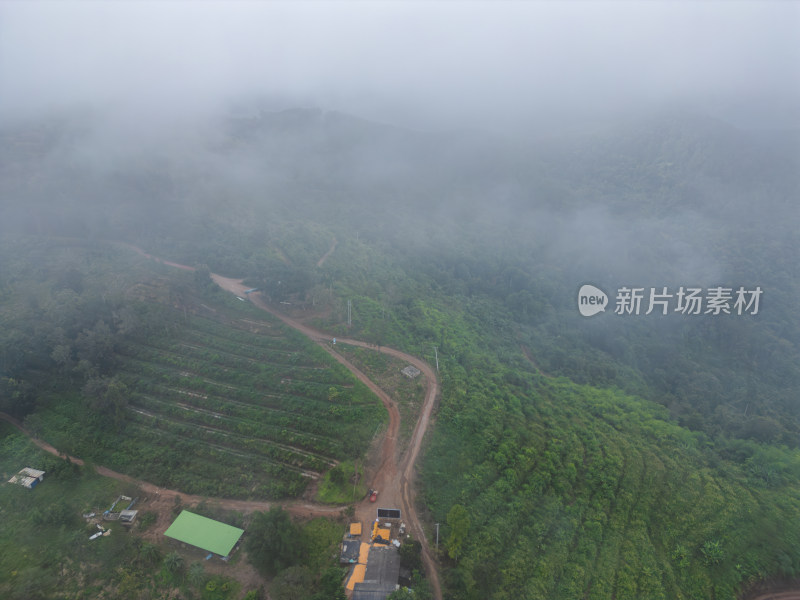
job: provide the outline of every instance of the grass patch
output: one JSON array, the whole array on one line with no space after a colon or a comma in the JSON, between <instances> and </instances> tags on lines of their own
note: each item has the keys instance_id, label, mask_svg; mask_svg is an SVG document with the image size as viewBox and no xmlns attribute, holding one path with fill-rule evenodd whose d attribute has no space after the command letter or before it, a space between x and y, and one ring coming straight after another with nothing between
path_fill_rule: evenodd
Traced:
<instances>
[{"instance_id":1,"label":"grass patch","mask_svg":"<svg viewBox=\"0 0 800 600\"><path fill-rule=\"evenodd\" d=\"M397 443L399 454L405 452L417 422L424 401L427 382L425 376L421 374L414 379L410 379L401 373L402 369L408 366L408 362L381 353L375 350L342 344L337 344L336 351L346 358L364 373L396 402L400 413L401 420Z\"/></svg>"},{"instance_id":2,"label":"grass patch","mask_svg":"<svg viewBox=\"0 0 800 600\"><path fill-rule=\"evenodd\" d=\"M317 502L332 504L350 504L364 497L367 491L363 476L363 464L358 464L358 474L356 479L356 469L353 461L345 461L325 473L320 482L316 497Z\"/></svg>"},{"instance_id":3,"label":"grass patch","mask_svg":"<svg viewBox=\"0 0 800 600\"><path fill-rule=\"evenodd\" d=\"M10 476L25 465L46 470L44 480L32 490L6 483L0 484L0 594L4 600L29 600L33 598L137 598L148 592L154 597L166 597L176 588L181 589L181 597L197 598L201 591L197 581L193 581L182 571L167 578L162 577L164 557L170 552L165 546L147 554L147 546L138 535L142 524L130 531L118 522L102 522L103 526L111 531L110 536L89 540L90 536L98 531L95 524L87 522L81 515L88 512L103 512L119 495L140 496L134 486L95 474L91 469L70 464L41 450L13 427L0 422L0 473ZM227 578L218 578L220 590L212 598L237 598L241 585ZM142 521L155 522L155 513L143 509Z\"/></svg>"}]
</instances>

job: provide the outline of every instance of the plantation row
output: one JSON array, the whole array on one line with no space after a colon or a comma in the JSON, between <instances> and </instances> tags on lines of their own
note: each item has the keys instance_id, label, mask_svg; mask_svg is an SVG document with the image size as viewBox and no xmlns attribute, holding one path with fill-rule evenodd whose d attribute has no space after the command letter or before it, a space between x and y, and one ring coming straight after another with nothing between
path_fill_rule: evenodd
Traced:
<instances>
[{"instance_id":1,"label":"plantation row","mask_svg":"<svg viewBox=\"0 0 800 600\"><path fill-rule=\"evenodd\" d=\"M283 428L305 424L301 437L320 441L330 428L330 419L337 417L338 407L329 403L317 402L320 411L310 412L316 401L286 396L272 395L261 395L262 403L238 400L239 397L249 398L249 394L240 390L231 390L226 388L227 395L218 395L196 392L187 387L170 387L163 385L152 379L145 379L123 373L121 377L142 394L156 396L162 401L170 401L175 403L213 412L220 415L228 415L236 418L249 420L254 424L259 423L265 426L272 422ZM334 440L332 448L337 448L341 446L340 440Z\"/></svg>"},{"instance_id":2,"label":"plantation row","mask_svg":"<svg viewBox=\"0 0 800 600\"><path fill-rule=\"evenodd\" d=\"M193 316L190 323L190 330L186 332L186 336L196 338L205 335L213 336L215 340L225 340L233 344L234 349L244 346L260 348L267 352L271 350L283 350L291 352L296 352L306 344L303 336L284 326L278 321L270 322L260 321L256 322L240 319L222 323L216 320ZM258 329L257 333L253 331L254 325Z\"/></svg>"},{"instance_id":3,"label":"plantation row","mask_svg":"<svg viewBox=\"0 0 800 600\"><path fill-rule=\"evenodd\" d=\"M120 452L122 460L129 459L129 452L141 452L140 461L128 463L127 472L166 486L197 494L222 497L230 496L274 499L299 495L305 488L309 479L299 472L290 470L279 464L260 459L254 456L206 443L200 443L195 431L188 430L184 436L157 427L143 417L131 419L126 428L127 435Z\"/></svg>"},{"instance_id":4,"label":"plantation row","mask_svg":"<svg viewBox=\"0 0 800 600\"><path fill-rule=\"evenodd\" d=\"M296 338L266 337L266 343L263 335L240 329L228 329L218 323L205 321L202 325L212 330L207 331L194 328L195 323L201 324L196 317L192 322L193 328L185 331L182 340L189 344L193 344L205 348L212 348L218 352L226 352L236 356L245 357L258 361L311 366L322 366L328 363L324 359L325 353L313 346L300 350L301 346ZM222 331L217 330L218 327L223 327ZM305 340L300 339L301 344Z\"/></svg>"},{"instance_id":5,"label":"plantation row","mask_svg":"<svg viewBox=\"0 0 800 600\"><path fill-rule=\"evenodd\" d=\"M269 335L228 327L212 320L192 317L187 327L171 336L126 342L119 350L116 375L128 388L125 451L111 454L114 465L188 492L235 496L275 498L300 494L308 483L342 460L361 455L380 423L384 412L370 392L324 352L302 338L298 340L282 324L262 325ZM161 457L158 467L131 465L127 453L146 445L148 454ZM164 458L178 449L179 457Z\"/></svg>"},{"instance_id":6,"label":"plantation row","mask_svg":"<svg viewBox=\"0 0 800 600\"><path fill-rule=\"evenodd\" d=\"M25 423L31 430L45 433L47 440L59 449L158 485L200 495L262 499L276 499L296 496L302 493L310 479L293 465L283 465L267 456L262 456L245 448L226 448L224 444L204 439L204 432L193 425L179 431L158 424L163 419L143 415L136 410L146 411L133 405L125 412L125 419L120 429L99 427L96 417L79 395L63 396L45 413L30 416Z\"/></svg>"},{"instance_id":7,"label":"plantation row","mask_svg":"<svg viewBox=\"0 0 800 600\"><path fill-rule=\"evenodd\" d=\"M766 510L780 493L745 480L745 474L728 465L706 466L701 446L691 433L668 422L661 410L611 391L582 388L563 382L541 382L537 389L504 398L508 414L504 422L477 424L475 407L488 400L491 387L473 389L446 418L446 425L476 443L467 451L463 445L442 449L426 461L425 483L452 502L469 506L474 531L462 541L451 587L464 597L507 598L497 590L518 590L527 598L640 599L733 598L739 584L758 580L771 570L762 558L767 548L772 554L786 548L786 574L795 571L787 550L800 543L800 528L793 526L777 532L778 510ZM488 556L498 561L493 568L486 568ZM751 545L754 535L762 541L762 547ZM791 495L795 506L800 505L797 491Z\"/></svg>"},{"instance_id":8,"label":"plantation row","mask_svg":"<svg viewBox=\"0 0 800 600\"><path fill-rule=\"evenodd\" d=\"M135 406L154 416L158 415L156 426L160 427L164 424L180 424L183 430L195 428L203 435L203 439L209 439L221 444L235 448L241 447L258 450L261 455L286 464L320 472L336 464L326 457L300 450L291 446L268 439L256 437L258 433L253 425L244 420L220 416L216 413L195 408L188 405L177 405L146 396L137 396ZM283 437L289 431L276 429L277 438Z\"/></svg>"},{"instance_id":9,"label":"plantation row","mask_svg":"<svg viewBox=\"0 0 800 600\"><path fill-rule=\"evenodd\" d=\"M370 393L365 386L358 385L354 379L344 384L316 380L326 378L324 372L314 371L315 375L323 374L319 378L309 379L308 371L296 370L284 370L281 374L264 372L243 372L232 369L219 368L209 361L186 359L173 355L169 356L157 350L151 351L145 347L128 345L120 352L123 360L122 369L160 378L166 382L177 384L181 378L193 387L214 393L226 390L251 390L253 394L260 392L270 392L315 400L328 401L332 389L336 390L334 394L347 398L348 404L372 404Z\"/></svg>"},{"instance_id":10,"label":"plantation row","mask_svg":"<svg viewBox=\"0 0 800 600\"><path fill-rule=\"evenodd\" d=\"M282 427L290 427L324 436L331 435L333 424L346 428L360 428L363 418L374 412L370 406L352 405L344 394L330 400L318 400L296 395L268 394L250 391L234 386L209 379L202 379L189 373L172 371L167 368L139 361L127 361L123 364L120 376L140 393L173 398L180 402L226 414L248 417L259 423L269 424L273 423ZM333 435L334 439L339 439L339 435Z\"/></svg>"},{"instance_id":11,"label":"plantation row","mask_svg":"<svg viewBox=\"0 0 800 600\"><path fill-rule=\"evenodd\" d=\"M236 381L240 379L247 381L250 376L258 376L257 381L267 382L277 377L295 379L312 383L332 385L341 384L342 378L322 367L274 363L245 358L239 358L221 352L182 343L173 343L167 348L161 348L149 345L128 345L121 351L123 355L150 361L184 370L204 373L211 377L217 377Z\"/></svg>"},{"instance_id":12,"label":"plantation row","mask_svg":"<svg viewBox=\"0 0 800 600\"><path fill-rule=\"evenodd\" d=\"M147 427L161 431L173 436L200 441L204 445L235 456L239 456L251 460L256 464L262 463L272 465L278 469L284 468L313 477L317 477L318 473L304 469L302 465L293 464L292 458L300 456L281 453L282 449L274 445L266 444L257 444L262 440L256 440L224 432L224 431L179 420L166 418L162 414L158 414L139 408L132 408L131 420ZM272 469L273 474L278 474L279 470ZM295 459L294 463L300 462Z\"/></svg>"}]
</instances>

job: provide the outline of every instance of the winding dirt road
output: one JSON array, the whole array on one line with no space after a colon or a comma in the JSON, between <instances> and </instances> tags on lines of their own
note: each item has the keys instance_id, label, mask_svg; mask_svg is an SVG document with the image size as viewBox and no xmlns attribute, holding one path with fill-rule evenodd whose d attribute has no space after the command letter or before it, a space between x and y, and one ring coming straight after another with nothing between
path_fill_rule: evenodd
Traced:
<instances>
[{"instance_id":1,"label":"winding dirt road","mask_svg":"<svg viewBox=\"0 0 800 600\"><path fill-rule=\"evenodd\" d=\"M318 268L323 266L325 262L331 254L335 251L338 241L336 238L333 238L332 243L329 249L319 260L316 265Z\"/></svg>"},{"instance_id":2,"label":"winding dirt road","mask_svg":"<svg viewBox=\"0 0 800 600\"><path fill-rule=\"evenodd\" d=\"M430 365L418 358L395 349L375 346L359 340L337 337L337 343L361 347L393 356L413 365L423 373L427 384L424 402L407 449L402 459L397 457L397 437L400 421L399 411L395 402L362 372L345 358L335 352L331 336L308 326L277 311L265 303L259 294L251 293L247 295L254 305L268 312L317 343L363 382L379 397L389 413L390 421L382 446L380 465L369 486L380 491L380 505L389 508L400 507L411 534L421 542L423 563L436 600L441 600L441 590L435 563L414 505L414 468L423 439L430 422L430 418L439 390L437 377ZM356 516L364 531L368 531L374 519L375 505L365 499L356 506ZM213 281L222 288L242 298L247 287L240 280L212 274Z\"/></svg>"},{"instance_id":3,"label":"winding dirt road","mask_svg":"<svg viewBox=\"0 0 800 600\"><path fill-rule=\"evenodd\" d=\"M343 507L315 504L299 501L277 503L223 498L211 498L204 496L194 495L164 488L143 480L137 479L96 464L94 469L98 474L137 486L142 492L146 494L158 505L166 501L169 505L164 514L167 519L177 498L184 504L197 504L203 501L212 503L228 510L233 510L245 513L268 510L278 503L289 512L301 517L316 516L340 516ZM12 416L0 411L0 419L10 423L31 439L36 446L53 455L82 466L86 463L81 459L61 452L51 445L37 437ZM160 521L162 516L157 506L151 506L159 515ZM169 524L165 521L164 528Z\"/></svg>"},{"instance_id":4,"label":"winding dirt road","mask_svg":"<svg viewBox=\"0 0 800 600\"><path fill-rule=\"evenodd\" d=\"M396 357L415 366L424 374L427 384L425 400L406 452L400 459L397 455L397 435L399 430L400 416L396 403L362 372L334 349L330 336L278 312L269 306L256 293L244 294L247 287L239 280L212 274L212 279L222 288L240 297L248 297L253 304L271 314L316 342L364 383L379 397L389 413L390 421L381 449L380 465L373 476L370 487L380 490L380 505L387 507L401 507L410 532L421 542L424 566L436 600L443 600L436 566L414 504L414 468L439 390L436 375L430 365L415 357L392 348L378 347L355 339L337 338L338 343L366 348ZM344 507L323 505L299 501L277 503L197 496L159 487L151 483L133 478L102 466L94 466L98 474L135 485L151 497L151 508L159 515L155 530L159 534L167 528L176 499L185 504L195 504L206 501L227 509L247 513L267 510L278 504L290 513L300 517L323 516L338 516ZM25 434L39 447L51 454L84 466L84 460L60 452L51 445L35 436L11 415L0 412L0 419L8 422ZM784 590L745 596L751 600L800 600L800 590ZM356 517L366 532L371 526L376 505L365 499L356 508ZM193 267L160 259L131 244L116 241L116 244L133 250L139 254L162 264L185 270L194 271ZM318 263L320 267L336 248L335 238L331 247ZM539 369L525 346L521 348L531 362Z\"/></svg>"},{"instance_id":5,"label":"winding dirt road","mask_svg":"<svg viewBox=\"0 0 800 600\"><path fill-rule=\"evenodd\" d=\"M414 468L439 390L436 374L427 363L413 356L391 348L374 346L359 340L338 338L338 343L361 347L393 356L413 365L421 371L426 381L426 393L422 408L406 451L402 457L397 456L397 440L400 422L398 406L388 395L353 364L335 351L331 336L303 324L278 312L266 304L258 292L244 293L248 289L240 279L227 278L211 273L212 280L222 288L240 297L248 297L254 305L268 312L317 343L350 371L380 398L389 415L389 424L381 446L380 463L369 483L370 487L380 491L380 507L400 508L409 531L421 543L423 563L435 600L442 600L441 589L435 562L414 505ZM154 531L161 533L166 529L176 499L185 504L196 504L202 501L210 502L223 508L244 513L267 510L280 503L289 512L300 517L323 516L338 516L345 507L329 506L299 501L278 503L202 497L162 488L151 483L133 478L102 466L94 466L98 474L135 485L150 497L150 508L159 515ZM35 444L47 452L83 466L81 459L63 454L25 429L19 421L4 413L0 413L0 418L12 424L32 439ZM363 531L370 531L375 515L376 505L365 499L356 506L356 519L361 522ZM193 267L161 259L145 252L136 246L122 242L114 242L159 263L184 270L195 271ZM336 249L335 239L330 249L319 261L318 266Z\"/></svg>"},{"instance_id":6,"label":"winding dirt road","mask_svg":"<svg viewBox=\"0 0 800 600\"><path fill-rule=\"evenodd\" d=\"M800 590L796 590L794 591L789 591L768 593L752 598L752 600L800 600Z\"/></svg>"}]
</instances>

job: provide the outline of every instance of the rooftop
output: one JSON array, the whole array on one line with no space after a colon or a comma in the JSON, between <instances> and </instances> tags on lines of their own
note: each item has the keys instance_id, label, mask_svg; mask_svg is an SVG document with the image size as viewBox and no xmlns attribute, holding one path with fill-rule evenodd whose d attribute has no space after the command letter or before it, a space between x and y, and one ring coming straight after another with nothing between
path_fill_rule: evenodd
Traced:
<instances>
[{"instance_id":1,"label":"rooftop","mask_svg":"<svg viewBox=\"0 0 800 600\"><path fill-rule=\"evenodd\" d=\"M408 366L404 368L401 372L407 377L412 379L417 377L421 372L420 370L412 365L408 365Z\"/></svg>"},{"instance_id":2,"label":"rooftop","mask_svg":"<svg viewBox=\"0 0 800 600\"><path fill-rule=\"evenodd\" d=\"M189 544L221 556L228 556L239 539L244 532L243 530L184 510L166 531L164 535Z\"/></svg>"},{"instance_id":3,"label":"rooftop","mask_svg":"<svg viewBox=\"0 0 800 600\"><path fill-rule=\"evenodd\" d=\"M360 551L361 542L358 540L344 540L342 544L342 548L340 556L340 562L345 563L353 563L358 562L358 559Z\"/></svg>"},{"instance_id":4,"label":"rooftop","mask_svg":"<svg viewBox=\"0 0 800 600\"><path fill-rule=\"evenodd\" d=\"M18 484L31 489L37 483L43 479L44 471L39 470L28 467L22 469L15 475L8 480L9 483Z\"/></svg>"},{"instance_id":5,"label":"rooftop","mask_svg":"<svg viewBox=\"0 0 800 600\"><path fill-rule=\"evenodd\" d=\"M364 584L383 584L392 586L392 590L396 585L399 577L400 559L398 552L393 546L373 546L369 553L369 558L364 579Z\"/></svg>"}]
</instances>

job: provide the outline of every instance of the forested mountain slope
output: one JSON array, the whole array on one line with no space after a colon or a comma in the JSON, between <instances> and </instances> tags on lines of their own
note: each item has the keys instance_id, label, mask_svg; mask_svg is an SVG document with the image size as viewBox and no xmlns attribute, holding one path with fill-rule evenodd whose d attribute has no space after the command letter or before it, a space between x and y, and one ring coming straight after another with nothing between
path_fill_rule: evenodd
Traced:
<instances>
[{"instance_id":1,"label":"forested mountain slope","mask_svg":"<svg viewBox=\"0 0 800 600\"><path fill-rule=\"evenodd\" d=\"M675 112L556 140L511 140L477 132L418 132L369 122L343 114L301 109L197 124L169 134L168 141L123 143L90 119L23 125L3 132L0 184L3 231L131 241L174 260L245 278L271 298L316 312L320 327L345 332L347 300L353 302L351 334L433 359L436 346L444 385L437 419L421 477L431 521L443 523L441 541L448 593L451 598L730 598L757 580L800 575L798 402L800 332L796 315L798 215L794 200L800 187L796 132L750 133L704 116ZM758 314L648 314L613 314L617 290L623 287L677 291L679 287L762 289ZM577 310L578 288L590 282L607 292L611 304L605 313L586 319ZM25 383L36 366L21 360L3 374ZM335 238L338 246L321 267L315 266Z\"/></svg>"}]
</instances>

